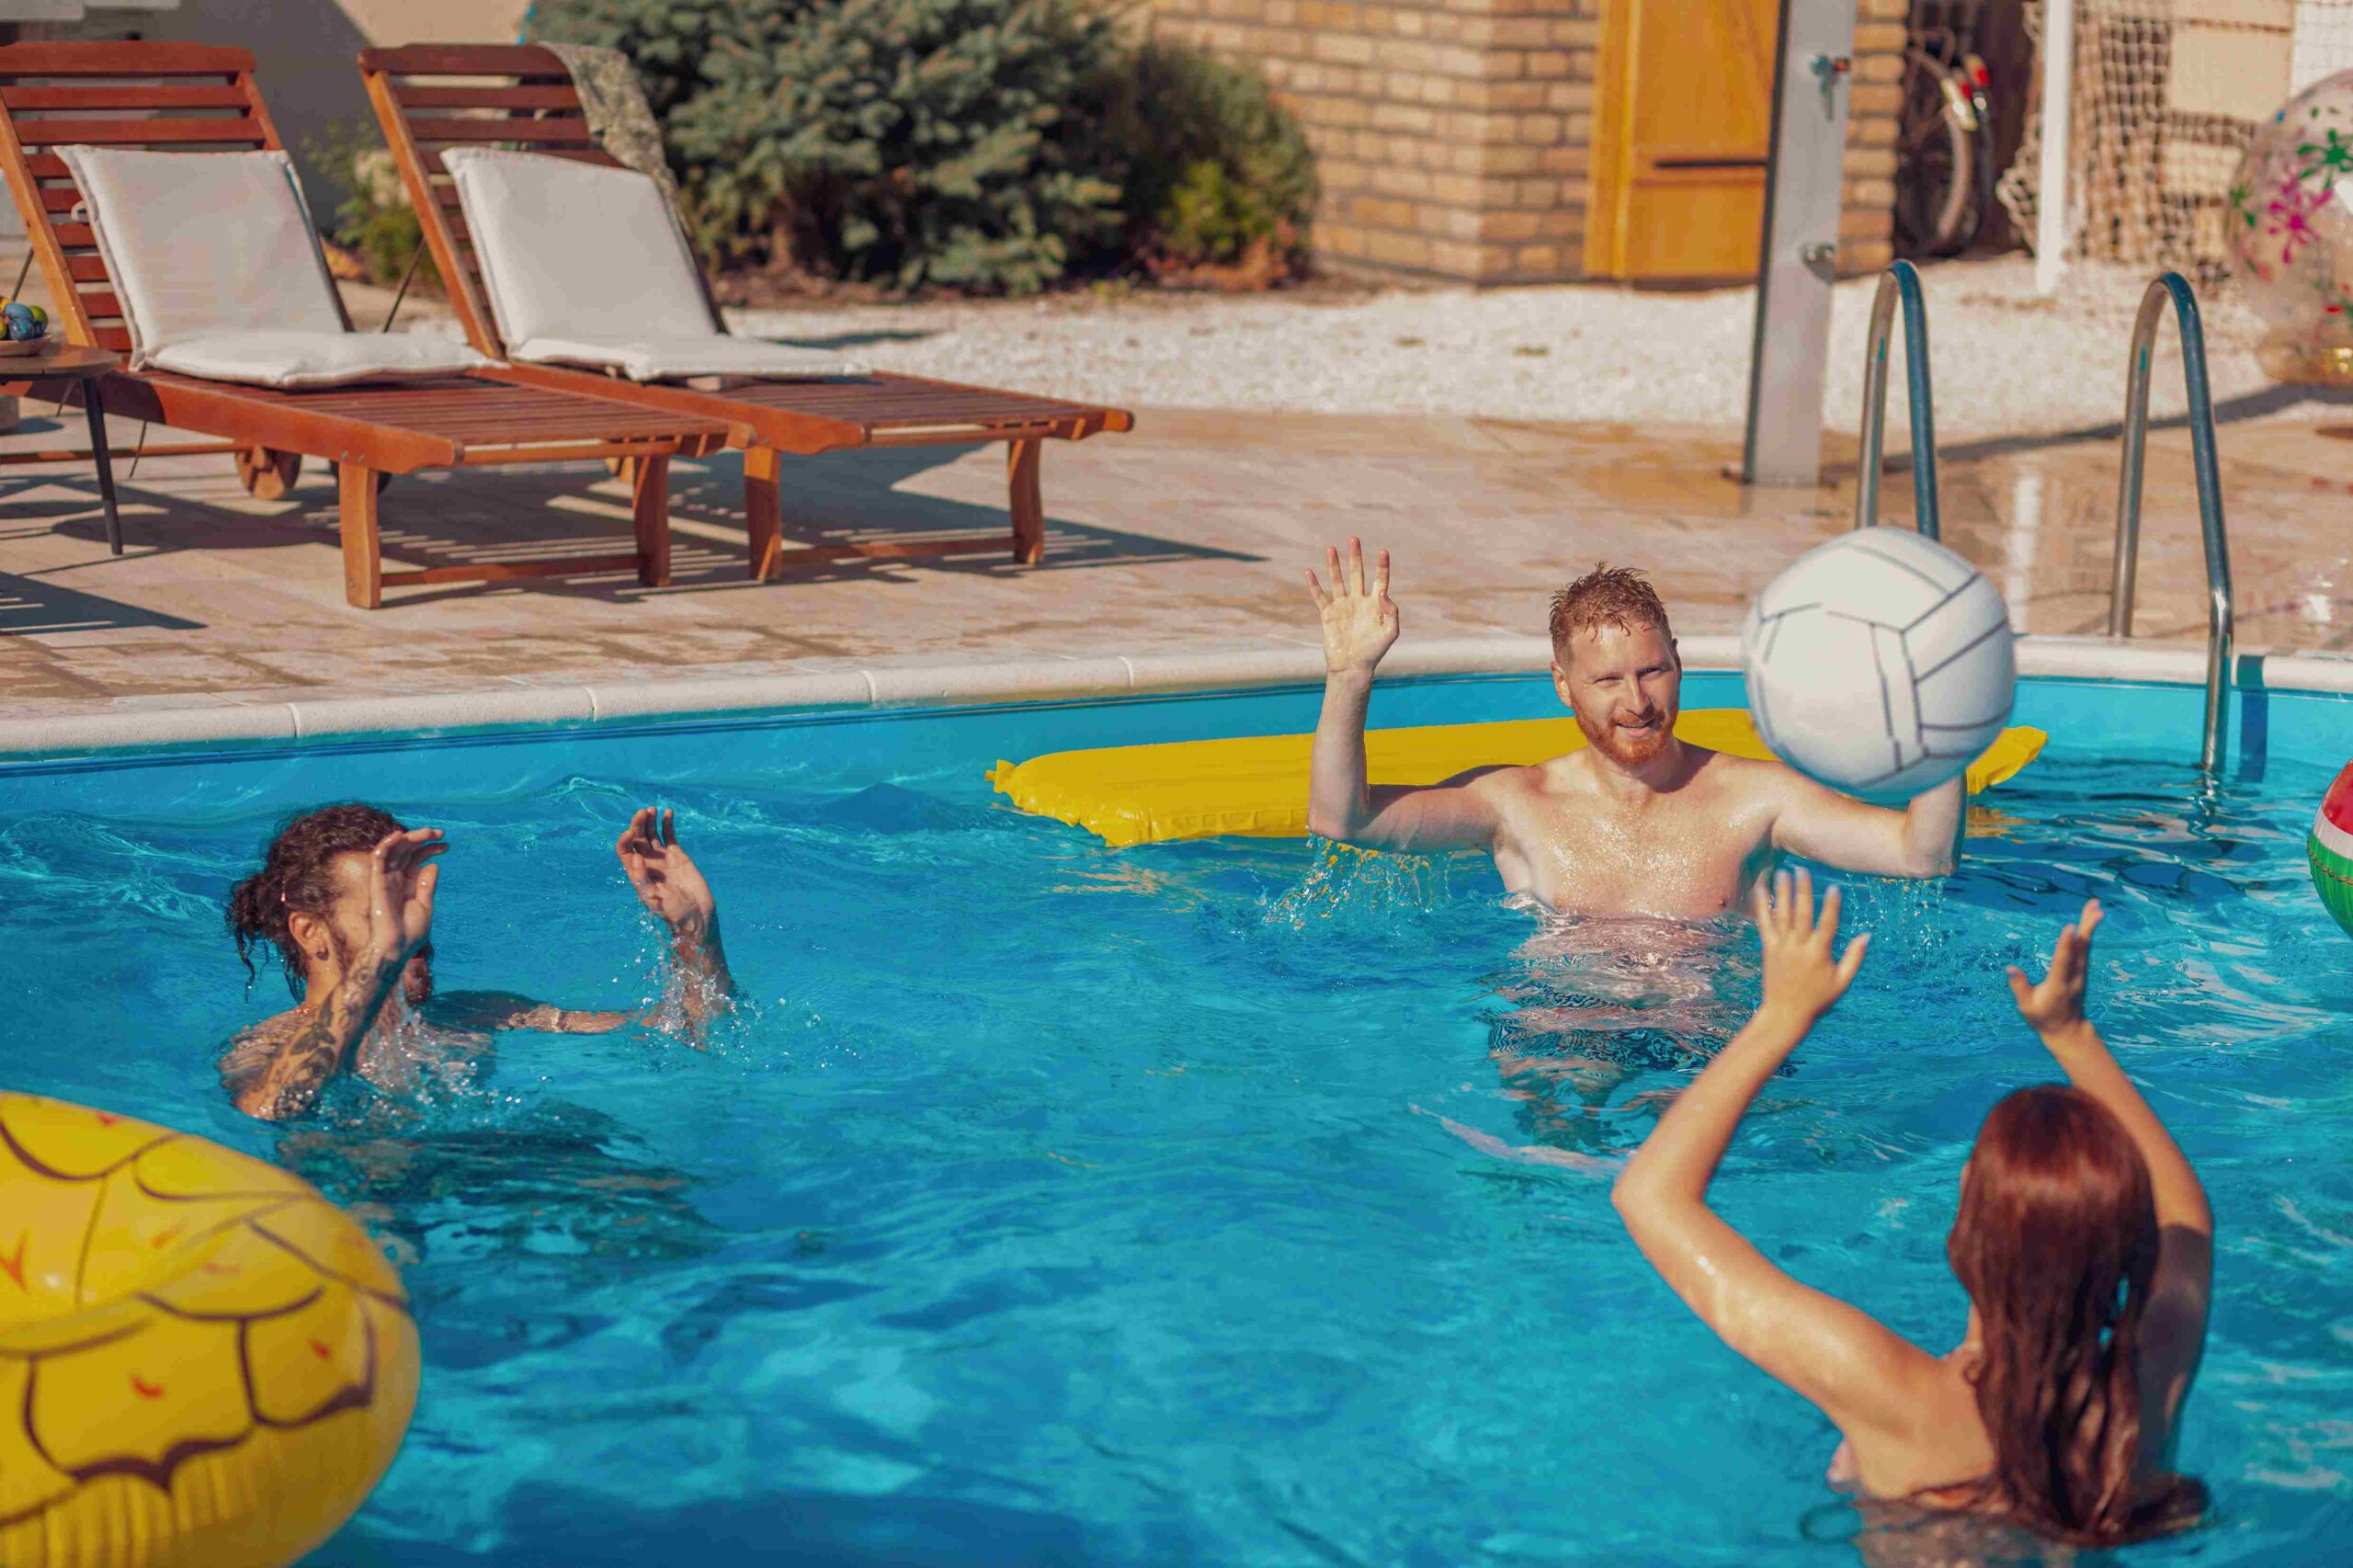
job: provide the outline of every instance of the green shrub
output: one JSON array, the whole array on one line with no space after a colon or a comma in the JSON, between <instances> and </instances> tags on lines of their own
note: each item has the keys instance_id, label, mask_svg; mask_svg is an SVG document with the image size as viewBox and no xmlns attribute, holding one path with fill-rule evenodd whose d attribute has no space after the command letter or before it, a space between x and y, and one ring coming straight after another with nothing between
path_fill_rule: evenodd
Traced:
<instances>
[{"instance_id":1,"label":"green shrub","mask_svg":"<svg viewBox=\"0 0 2353 1568\"><path fill-rule=\"evenodd\" d=\"M417 260L424 245L421 223L410 204L391 154L372 131L356 121L336 126L305 148L305 155L323 171L336 198L326 236L355 256L368 283L396 286L415 259L415 285L438 290L441 283L429 254Z\"/></svg>"},{"instance_id":2,"label":"green shrub","mask_svg":"<svg viewBox=\"0 0 2353 1568\"><path fill-rule=\"evenodd\" d=\"M1196 51L1149 44L1133 57L1111 102L1106 136L1121 176L1131 245L1147 256L1184 264L1234 263L1255 245L1267 246L1295 265L1303 260L1306 236L1319 192L1312 154L1298 121L1277 105L1262 76Z\"/></svg>"},{"instance_id":3,"label":"green shrub","mask_svg":"<svg viewBox=\"0 0 2353 1568\"><path fill-rule=\"evenodd\" d=\"M411 285L438 291L441 281L429 254L417 259L424 244L421 224L414 210L406 205L384 207L348 201L339 208L335 240L358 257L369 283L396 287L415 259L416 270Z\"/></svg>"},{"instance_id":4,"label":"green shrub","mask_svg":"<svg viewBox=\"0 0 2353 1568\"><path fill-rule=\"evenodd\" d=\"M750 41L770 35L803 8L809 0L537 0L527 14L525 35L532 41L597 44L618 49L631 58L657 120L705 89L704 64L710 51L723 43Z\"/></svg>"},{"instance_id":5,"label":"green shrub","mask_svg":"<svg viewBox=\"0 0 2353 1568\"><path fill-rule=\"evenodd\" d=\"M1098 171L1099 100L1120 51L1109 19L1068 0L837 0L807 8L772 41L725 43L705 62L712 88L682 106L668 126L682 162L693 171L692 219L706 247L721 254L778 259L780 251L814 271L910 290L930 284L1026 294L1047 285L1120 230L1120 188Z\"/></svg>"},{"instance_id":6,"label":"green shrub","mask_svg":"<svg viewBox=\"0 0 2353 1568\"><path fill-rule=\"evenodd\" d=\"M528 27L534 40L606 43L631 55L663 128L691 231L712 264L785 267L905 290L941 285L981 292L1032 292L1071 274L1112 271L1142 258L1156 271L1249 260L1275 277L1302 262L1317 186L1303 134L1256 74L1182 49L1124 46L1108 14L1091 0L538 0Z\"/></svg>"}]
</instances>

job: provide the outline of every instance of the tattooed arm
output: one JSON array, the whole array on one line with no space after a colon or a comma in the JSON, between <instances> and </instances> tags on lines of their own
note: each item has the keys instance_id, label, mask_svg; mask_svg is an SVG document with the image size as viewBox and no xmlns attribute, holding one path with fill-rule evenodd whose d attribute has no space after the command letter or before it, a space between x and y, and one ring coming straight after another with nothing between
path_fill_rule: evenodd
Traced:
<instances>
[{"instance_id":1,"label":"tattooed arm","mask_svg":"<svg viewBox=\"0 0 2353 1568\"><path fill-rule=\"evenodd\" d=\"M232 1080L234 1105L245 1114L263 1119L282 1119L309 1111L328 1080L346 1064L355 1045L371 1025L400 973L396 965L386 975L349 974L318 1005L292 1015L287 1028L278 1030L266 1062ZM232 1062L249 1051L233 1052ZM260 1044L263 1037L256 1037L249 1044Z\"/></svg>"},{"instance_id":2,"label":"tattooed arm","mask_svg":"<svg viewBox=\"0 0 2353 1568\"><path fill-rule=\"evenodd\" d=\"M475 991L436 995L422 1010L430 1022L445 1028L483 1032L519 1030L585 1035L610 1032L634 1020L635 1015L619 1011L561 1008L516 993Z\"/></svg>"},{"instance_id":3,"label":"tattooed arm","mask_svg":"<svg viewBox=\"0 0 2353 1568\"><path fill-rule=\"evenodd\" d=\"M672 977L667 1001L689 1040L699 1040L710 1022L732 1009L736 990L720 940L715 897L697 865L676 836L674 813L642 808L617 841L616 849L626 876L646 908L664 921L671 935Z\"/></svg>"},{"instance_id":4,"label":"tattooed arm","mask_svg":"<svg viewBox=\"0 0 2353 1568\"><path fill-rule=\"evenodd\" d=\"M427 862L444 848L438 830L421 829L387 835L370 853L368 936L324 995L313 997L274 1037L255 1036L223 1062L237 1108L260 1119L283 1119L310 1110L329 1079L345 1066L396 985L410 957L428 937L438 868ZM267 1059L254 1064L255 1046L267 1051Z\"/></svg>"},{"instance_id":5,"label":"tattooed arm","mask_svg":"<svg viewBox=\"0 0 2353 1568\"><path fill-rule=\"evenodd\" d=\"M671 965L664 998L634 1012L563 1008L519 994L496 991L456 992L434 997L424 1008L426 1017L441 1027L487 1032L519 1030L585 1035L608 1033L631 1024L675 1028L698 1040L710 1021L732 1007L735 989L718 933L715 899L691 856L676 840L674 817L647 807L637 812L615 846L626 876L646 909L662 920L669 931Z\"/></svg>"}]
</instances>

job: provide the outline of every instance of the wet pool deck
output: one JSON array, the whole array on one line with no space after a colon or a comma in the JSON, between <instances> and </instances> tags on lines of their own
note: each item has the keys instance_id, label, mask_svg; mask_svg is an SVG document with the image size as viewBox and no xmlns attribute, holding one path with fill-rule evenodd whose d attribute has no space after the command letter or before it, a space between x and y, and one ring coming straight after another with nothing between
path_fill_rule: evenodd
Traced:
<instances>
[{"instance_id":1,"label":"wet pool deck","mask_svg":"<svg viewBox=\"0 0 2353 1568\"><path fill-rule=\"evenodd\" d=\"M89 471L74 464L0 470L0 718L835 670L882 663L1312 646L1316 628L1298 575L1324 542L1354 533L1393 549L1407 639L1540 632L1550 589L1598 559L1648 568L1686 634L1733 631L1747 600L1794 553L1849 526L1853 458L1824 491L1745 491L1722 474L1737 457L1737 431L1620 428L1441 417L1237 414L1144 408L1132 433L1048 446L1046 563L1025 571L995 553L920 562L844 562L763 585L744 577L740 461L730 455L673 471L674 583L648 590L628 576L407 589L371 613L344 605L330 474L313 464L286 501L249 499L223 457L131 460L137 426L115 422L127 554L109 557ZM1945 539L2004 585L2021 631L2080 634L2104 629L2118 459L2113 432L1955 444L1941 466ZM2227 424L2221 437L2244 650L2353 651L2353 443L2310 421ZM583 555L627 548L627 494L597 465L422 475L396 483L383 499L387 565L441 564L577 547ZM818 542L991 531L1002 526L1002 456L995 449L847 453L788 463L788 540ZM2153 437L2137 625L2146 641L2203 644L2206 598L2187 437L2176 427ZM34 404L0 450L79 442L80 433ZM1889 520L1910 519L1911 479L1898 467L1881 486Z\"/></svg>"}]
</instances>

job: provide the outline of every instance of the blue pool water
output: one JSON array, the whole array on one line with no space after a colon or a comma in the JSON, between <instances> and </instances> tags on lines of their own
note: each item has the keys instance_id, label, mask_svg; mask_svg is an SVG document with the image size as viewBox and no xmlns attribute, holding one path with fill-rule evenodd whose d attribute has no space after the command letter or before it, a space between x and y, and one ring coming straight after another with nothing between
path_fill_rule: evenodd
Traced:
<instances>
[{"instance_id":1,"label":"blue pool water","mask_svg":"<svg viewBox=\"0 0 2353 1568\"><path fill-rule=\"evenodd\" d=\"M1753 938L1737 927L1539 926L1503 906L1484 863L1356 862L1268 840L1108 851L1074 830L1015 815L979 779L989 762L1072 744L1305 726L1314 698L1294 693L999 711L654 726L639 731L0 767L0 985L14 1002L1 1082L173 1123L294 1166L357 1210L405 1263L427 1361L409 1443L372 1502L314 1561L356 1565L741 1563L1778 1563L1854 1562L1856 1520L1820 1483L1835 1436L1807 1406L1724 1352L1643 1266L1608 1207L1608 1165L1756 994ZM2353 704L2274 696L2240 713L2244 766L2211 792L2193 772L2197 693L2030 682L2019 715L2055 733L2046 760L1984 801L1963 868L1947 887L1851 886L1852 924L1876 935L1859 990L1768 1091L1720 1180L1722 1205L1791 1269L1942 1350L1964 1315L1941 1256L1961 1159L1987 1106L2051 1068L2012 1017L1999 966L2031 961L2087 893L2106 899L2096 1011L2209 1182L2222 1227L2214 1333L2179 1458L2214 1486L2216 1522L2136 1560L2278 1564L2334 1559L2353 1521L2353 952L2310 896L2301 846L2314 801L2353 743ZM271 1131L229 1111L209 1066L225 1035L286 1000L270 975L249 993L221 926L220 900L286 810L362 792L450 835L437 932L442 985L517 989L571 1006L623 1006L653 994L655 943L616 871L609 844L635 802L665 801L712 879L748 1009L707 1055L655 1038L507 1036L483 1085L414 1108L347 1096L320 1121ZM1538 681L1404 682L1381 694L1379 722L1547 711ZM1687 707L1737 701L1735 683L1695 676ZM1563 1070L1572 1054L1619 1062L1615 1084Z\"/></svg>"}]
</instances>

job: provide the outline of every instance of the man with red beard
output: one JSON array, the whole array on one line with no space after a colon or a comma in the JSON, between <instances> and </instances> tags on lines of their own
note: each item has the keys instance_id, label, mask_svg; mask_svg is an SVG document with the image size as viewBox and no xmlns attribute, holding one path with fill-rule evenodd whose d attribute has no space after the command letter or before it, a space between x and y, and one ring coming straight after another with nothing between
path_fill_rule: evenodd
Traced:
<instances>
[{"instance_id":1,"label":"man with red beard","mask_svg":"<svg viewBox=\"0 0 2353 1568\"><path fill-rule=\"evenodd\" d=\"M1812 781L1783 764L1740 758L1680 741L1674 733L1682 671L1664 605L1638 572L1597 567L1552 597L1553 685L1590 744L1537 766L1481 768L1432 787L1369 787L1362 733L1376 665L1400 634L1385 550L1368 585L1361 542L1351 539L1345 571L1337 550L1327 550L1328 593L1311 569L1305 576L1322 618L1328 681L1313 753L1310 830L1359 846L1416 852L1486 848L1510 893L1530 895L1557 913L1696 918L1737 909L1779 852L1853 872L1923 879L1949 873L1964 802L1958 778L1894 811L1857 801Z\"/></svg>"}]
</instances>

